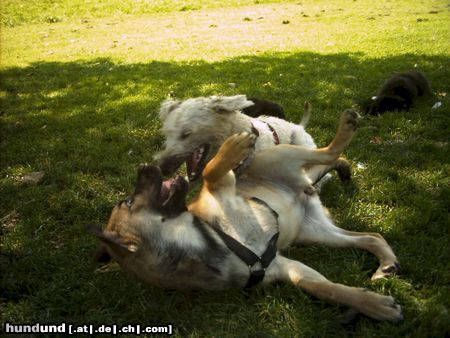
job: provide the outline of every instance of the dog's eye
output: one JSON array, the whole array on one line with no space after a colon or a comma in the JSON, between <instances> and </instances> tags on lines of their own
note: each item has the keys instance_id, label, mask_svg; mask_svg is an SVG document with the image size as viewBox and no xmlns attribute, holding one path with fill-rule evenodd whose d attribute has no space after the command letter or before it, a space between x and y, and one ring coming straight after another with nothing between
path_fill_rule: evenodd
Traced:
<instances>
[{"instance_id":1,"label":"dog's eye","mask_svg":"<svg viewBox=\"0 0 450 338\"><path fill-rule=\"evenodd\" d=\"M183 140L189 137L192 133L191 131L186 131L184 132L180 135L180 139Z\"/></svg>"},{"instance_id":2,"label":"dog's eye","mask_svg":"<svg viewBox=\"0 0 450 338\"><path fill-rule=\"evenodd\" d=\"M162 224L163 223L164 223L166 219L163 217L161 219Z\"/></svg>"},{"instance_id":3,"label":"dog's eye","mask_svg":"<svg viewBox=\"0 0 450 338\"><path fill-rule=\"evenodd\" d=\"M133 206L134 198L132 197L130 197L126 199L125 202L128 208L131 208L132 204Z\"/></svg>"}]
</instances>

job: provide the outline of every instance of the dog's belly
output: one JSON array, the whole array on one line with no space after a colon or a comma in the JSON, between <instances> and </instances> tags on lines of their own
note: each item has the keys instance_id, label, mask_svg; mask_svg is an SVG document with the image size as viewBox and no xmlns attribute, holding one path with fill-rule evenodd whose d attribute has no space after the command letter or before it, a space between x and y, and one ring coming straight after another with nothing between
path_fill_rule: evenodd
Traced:
<instances>
[{"instance_id":1,"label":"dog's belly","mask_svg":"<svg viewBox=\"0 0 450 338\"><path fill-rule=\"evenodd\" d=\"M293 243L297 237L300 231L300 227L305 214L304 206L294 192L288 188L284 188L275 184L260 182L261 181L255 182L247 178L245 182L241 181L238 181L237 186L237 193L249 198L255 197L263 201L278 214L278 223L280 234L278 241L278 248L282 249L287 247Z\"/></svg>"}]
</instances>

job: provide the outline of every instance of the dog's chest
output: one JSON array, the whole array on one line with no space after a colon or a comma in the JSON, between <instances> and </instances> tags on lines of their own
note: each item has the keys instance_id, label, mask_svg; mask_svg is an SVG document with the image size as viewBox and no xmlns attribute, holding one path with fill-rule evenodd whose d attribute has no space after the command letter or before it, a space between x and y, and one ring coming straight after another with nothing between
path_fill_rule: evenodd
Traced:
<instances>
[{"instance_id":1,"label":"dog's chest","mask_svg":"<svg viewBox=\"0 0 450 338\"><path fill-rule=\"evenodd\" d=\"M222 206L224 210L223 216L220 220L218 225L220 226L221 230L258 254L262 254L266 248L267 243L270 239L278 230L276 217L265 207L249 201L242 197L238 197L236 200L224 202Z\"/></svg>"}]
</instances>

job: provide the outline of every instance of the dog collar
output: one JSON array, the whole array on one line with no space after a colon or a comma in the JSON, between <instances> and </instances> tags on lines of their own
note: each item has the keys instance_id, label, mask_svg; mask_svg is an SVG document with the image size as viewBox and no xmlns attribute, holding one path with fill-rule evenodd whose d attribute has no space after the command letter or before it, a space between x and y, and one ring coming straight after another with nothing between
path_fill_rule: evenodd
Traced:
<instances>
[{"instance_id":1,"label":"dog collar","mask_svg":"<svg viewBox=\"0 0 450 338\"><path fill-rule=\"evenodd\" d=\"M276 131L268 122L259 120L254 120L250 122L251 124L251 128L252 132L258 136L259 136L259 132L255 125L263 123L267 126L272 134L274 140L274 144L277 145L281 144L280 143L280 140L277 132Z\"/></svg>"},{"instance_id":2,"label":"dog collar","mask_svg":"<svg viewBox=\"0 0 450 338\"><path fill-rule=\"evenodd\" d=\"M238 241L221 230L218 225L212 226L212 227L230 250L237 256L248 266L250 273L249 279L243 289L247 289L260 283L264 278L266 270L276 256L277 251L277 243L279 235L279 232L274 234L269 241L266 249L263 254L259 256ZM266 204L268 203L254 197L251 199L268 207L277 219L278 221L278 214ZM256 265L260 262L259 266Z\"/></svg>"},{"instance_id":3,"label":"dog collar","mask_svg":"<svg viewBox=\"0 0 450 338\"><path fill-rule=\"evenodd\" d=\"M278 135L276 131L270 124L266 122L267 125L270 131L271 131L274 138L274 141L275 145L279 145L280 144L280 140Z\"/></svg>"}]
</instances>

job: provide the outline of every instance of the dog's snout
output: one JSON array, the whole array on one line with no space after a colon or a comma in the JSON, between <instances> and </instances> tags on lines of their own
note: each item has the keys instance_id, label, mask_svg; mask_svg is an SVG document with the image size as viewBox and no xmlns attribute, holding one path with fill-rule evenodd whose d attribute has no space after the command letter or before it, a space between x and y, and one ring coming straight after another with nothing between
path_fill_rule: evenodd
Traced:
<instances>
[{"instance_id":1,"label":"dog's snout","mask_svg":"<svg viewBox=\"0 0 450 338\"><path fill-rule=\"evenodd\" d=\"M173 170L170 165L170 162L166 160L160 160L158 163L159 166L163 175L168 176L172 174L173 174Z\"/></svg>"},{"instance_id":2,"label":"dog's snout","mask_svg":"<svg viewBox=\"0 0 450 338\"><path fill-rule=\"evenodd\" d=\"M138 168L138 174L139 176L144 175L148 177L151 176L159 176L161 175L161 171L157 166L146 164L148 163L142 163L144 164L140 164Z\"/></svg>"},{"instance_id":3,"label":"dog's snout","mask_svg":"<svg viewBox=\"0 0 450 338\"><path fill-rule=\"evenodd\" d=\"M166 157L168 158L163 158L159 160L158 165L161 170L162 174L165 176L170 176L174 174L179 167L180 167L184 160L184 158L180 157Z\"/></svg>"},{"instance_id":4,"label":"dog's snout","mask_svg":"<svg viewBox=\"0 0 450 338\"><path fill-rule=\"evenodd\" d=\"M137 179L133 195L142 194L148 199L149 203L153 203L157 198L159 194L163 178L161 171L157 166L145 164L140 164L138 170Z\"/></svg>"},{"instance_id":5,"label":"dog's snout","mask_svg":"<svg viewBox=\"0 0 450 338\"><path fill-rule=\"evenodd\" d=\"M161 183L163 178L161 171L157 166L145 164L141 164L138 169L137 180L135 188L135 191L140 191L148 189L150 185L151 187L156 186ZM160 188L155 188L157 191Z\"/></svg>"}]
</instances>

